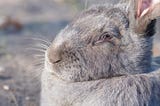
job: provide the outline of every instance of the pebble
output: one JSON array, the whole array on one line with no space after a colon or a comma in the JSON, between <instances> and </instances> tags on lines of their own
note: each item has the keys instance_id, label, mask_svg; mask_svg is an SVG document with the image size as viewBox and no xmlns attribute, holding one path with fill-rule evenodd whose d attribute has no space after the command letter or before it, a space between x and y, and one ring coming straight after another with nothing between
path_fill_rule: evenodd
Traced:
<instances>
[{"instance_id":1,"label":"pebble","mask_svg":"<svg viewBox=\"0 0 160 106\"><path fill-rule=\"evenodd\" d=\"M3 89L7 91L11 90L9 89L11 88L7 85L3 85Z\"/></svg>"},{"instance_id":2,"label":"pebble","mask_svg":"<svg viewBox=\"0 0 160 106\"><path fill-rule=\"evenodd\" d=\"M30 100L30 98L28 95L26 98L25 96L25 100L28 100L26 101Z\"/></svg>"},{"instance_id":3,"label":"pebble","mask_svg":"<svg viewBox=\"0 0 160 106\"><path fill-rule=\"evenodd\" d=\"M0 73L4 72L5 68L1 66L0 67Z\"/></svg>"}]
</instances>

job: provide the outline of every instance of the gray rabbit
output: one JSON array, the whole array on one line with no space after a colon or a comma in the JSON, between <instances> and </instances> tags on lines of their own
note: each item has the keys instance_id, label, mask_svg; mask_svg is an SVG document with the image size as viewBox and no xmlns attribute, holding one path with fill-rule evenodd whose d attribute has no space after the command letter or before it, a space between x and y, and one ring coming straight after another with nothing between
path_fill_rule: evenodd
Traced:
<instances>
[{"instance_id":1,"label":"gray rabbit","mask_svg":"<svg viewBox=\"0 0 160 106\"><path fill-rule=\"evenodd\" d=\"M84 11L78 16L65 28L59 33L45 53L45 69L42 73L41 82L42 82L41 101L41 106L160 106L160 70L154 71L151 65L152 57L152 42L155 31L156 18L160 15L160 0L124 0L116 5L108 5L106 4L92 7Z\"/></svg>"}]
</instances>

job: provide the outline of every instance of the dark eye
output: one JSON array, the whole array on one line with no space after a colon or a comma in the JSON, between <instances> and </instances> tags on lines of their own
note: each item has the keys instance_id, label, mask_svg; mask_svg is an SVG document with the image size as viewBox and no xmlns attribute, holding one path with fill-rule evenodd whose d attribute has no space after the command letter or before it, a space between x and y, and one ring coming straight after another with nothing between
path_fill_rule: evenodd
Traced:
<instances>
[{"instance_id":1,"label":"dark eye","mask_svg":"<svg viewBox=\"0 0 160 106\"><path fill-rule=\"evenodd\" d=\"M111 42L111 41L113 37L111 34L107 33L103 33L95 42L95 44L97 44L105 42Z\"/></svg>"},{"instance_id":2,"label":"dark eye","mask_svg":"<svg viewBox=\"0 0 160 106\"><path fill-rule=\"evenodd\" d=\"M110 34L106 33L105 33L101 35L99 40L105 41L106 40L111 40L112 38L112 36Z\"/></svg>"}]
</instances>

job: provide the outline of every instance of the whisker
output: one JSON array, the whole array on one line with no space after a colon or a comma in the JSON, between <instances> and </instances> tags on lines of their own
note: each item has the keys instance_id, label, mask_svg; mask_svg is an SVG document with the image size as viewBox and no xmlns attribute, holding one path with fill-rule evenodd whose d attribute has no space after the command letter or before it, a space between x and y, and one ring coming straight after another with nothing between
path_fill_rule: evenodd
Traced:
<instances>
[{"instance_id":1,"label":"whisker","mask_svg":"<svg viewBox=\"0 0 160 106\"><path fill-rule=\"evenodd\" d=\"M41 52L45 53L47 51L40 48L25 48L28 50L34 51Z\"/></svg>"},{"instance_id":2,"label":"whisker","mask_svg":"<svg viewBox=\"0 0 160 106\"><path fill-rule=\"evenodd\" d=\"M46 50L46 48L33 46L34 47L30 47L28 48L32 48L35 49L33 48L38 49Z\"/></svg>"},{"instance_id":3,"label":"whisker","mask_svg":"<svg viewBox=\"0 0 160 106\"><path fill-rule=\"evenodd\" d=\"M37 63L44 63L45 60L44 59L40 59L33 62L36 64Z\"/></svg>"},{"instance_id":4,"label":"whisker","mask_svg":"<svg viewBox=\"0 0 160 106\"><path fill-rule=\"evenodd\" d=\"M39 66L37 69L35 66L34 71L36 72L33 72L39 75L41 75L42 71L43 73L44 67ZM35 75L34 73L33 75Z\"/></svg>"},{"instance_id":5,"label":"whisker","mask_svg":"<svg viewBox=\"0 0 160 106\"><path fill-rule=\"evenodd\" d=\"M45 59L38 59L33 62L35 63L44 63Z\"/></svg>"},{"instance_id":6,"label":"whisker","mask_svg":"<svg viewBox=\"0 0 160 106\"><path fill-rule=\"evenodd\" d=\"M44 62L34 62L33 65L36 66L40 65L44 65Z\"/></svg>"},{"instance_id":7,"label":"whisker","mask_svg":"<svg viewBox=\"0 0 160 106\"><path fill-rule=\"evenodd\" d=\"M39 77L44 70L44 67L40 67L35 69L37 72L37 74L33 76L35 77Z\"/></svg>"},{"instance_id":8,"label":"whisker","mask_svg":"<svg viewBox=\"0 0 160 106\"><path fill-rule=\"evenodd\" d=\"M36 38L32 38L32 40L40 41L45 43L49 45L51 45L51 42L49 41L43 40L45 39Z\"/></svg>"},{"instance_id":9,"label":"whisker","mask_svg":"<svg viewBox=\"0 0 160 106\"><path fill-rule=\"evenodd\" d=\"M41 49L46 51L47 49L48 48L38 47L31 47L29 48L36 49Z\"/></svg>"},{"instance_id":10,"label":"whisker","mask_svg":"<svg viewBox=\"0 0 160 106\"><path fill-rule=\"evenodd\" d=\"M45 58L43 57L38 57L34 56L36 61L39 60L45 60Z\"/></svg>"},{"instance_id":11,"label":"whisker","mask_svg":"<svg viewBox=\"0 0 160 106\"><path fill-rule=\"evenodd\" d=\"M32 65L35 67L33 68L37 69L44 68L44 64L38 63L36 63Z\"/></svg>"},{"instance_id":12,"label":"whisker","mask_svg":"<svg viewBox=\"0 0 160 106\"><path fill-rule=\"evenodd\" d=\"M36 44L35 47L40 47L46 49L50 46L47 45L42 43L38 44Z\"/></svg>"},{"instance_id":13,"label":"whisker","mask_svg":"<svg viewBox=\"0 0 160 106\"><path fill-rule=\"evenodd\" d=\"M36 59L39 58L37 59L41 58L45 59L45 56L43 55L34 55L33 57L35 57Z\"/></svg>"},{"instance_id":14,"label":"whisker","mask_svg":"<svg viewBox=\"0 0 160 106\"><path fill-rule=\"evenodd\" d=\"M42 69L40 70L35 69L36 71L36 75L35 72L30 73L33 75L31 79L34 80L39 79L41 75L42 71Z\"/></svg>"},{"instance_id":15,"label":"whisker","mask_svg":"<svg viewBox=\"0 0 160 106\"><path fill-rule=\"evenodd\" d=\"M44 66L44 63L40 62L36 62L38 63L33 63L33 66L39 66L37 67L41 66Z\"/></svg>"},{"instance_id":16,"label":"whisker","mask_svg":"<svg viewBox=\"0 0 160 106\"><path fill-rule=\"evenodd\" d=\"M41 67L37 68L37 70L41 70L44 69L44 66L39 66Z\"/></svg>"},{"instance_id":17,"label":"whisker","mask_svg":"<svg viewBox=\"0 0 160 106\"><path fill-rule=\"evenodd\" d=\"M41 57L39 56L45 57L45 54L34 54L34 56Z\"/></svg>"}]
</instances>

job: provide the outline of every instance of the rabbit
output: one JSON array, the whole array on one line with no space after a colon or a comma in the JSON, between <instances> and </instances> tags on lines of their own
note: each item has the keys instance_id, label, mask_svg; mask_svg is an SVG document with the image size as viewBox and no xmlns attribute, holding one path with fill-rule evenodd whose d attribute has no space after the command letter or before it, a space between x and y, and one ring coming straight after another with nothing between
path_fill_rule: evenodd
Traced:
<instances>
[{"instance_id":1,"label":"rabbit","mask_svg":"<svg viewBox=\"0 0 160 106\"><path fill-rule=\"evenodd\" d=\"M84 11L74 18L72 22L61 31L56 37L45 53L45 67L41 77L41 106L160 106L160 70L153 70L151 63L152 59L152 46L153 36L155 33L155 28L156 20L160 15L160 0L124 0L119 2L119 4L113 5L106 4L94 6Z\"/></svg>"}]
</instances>

